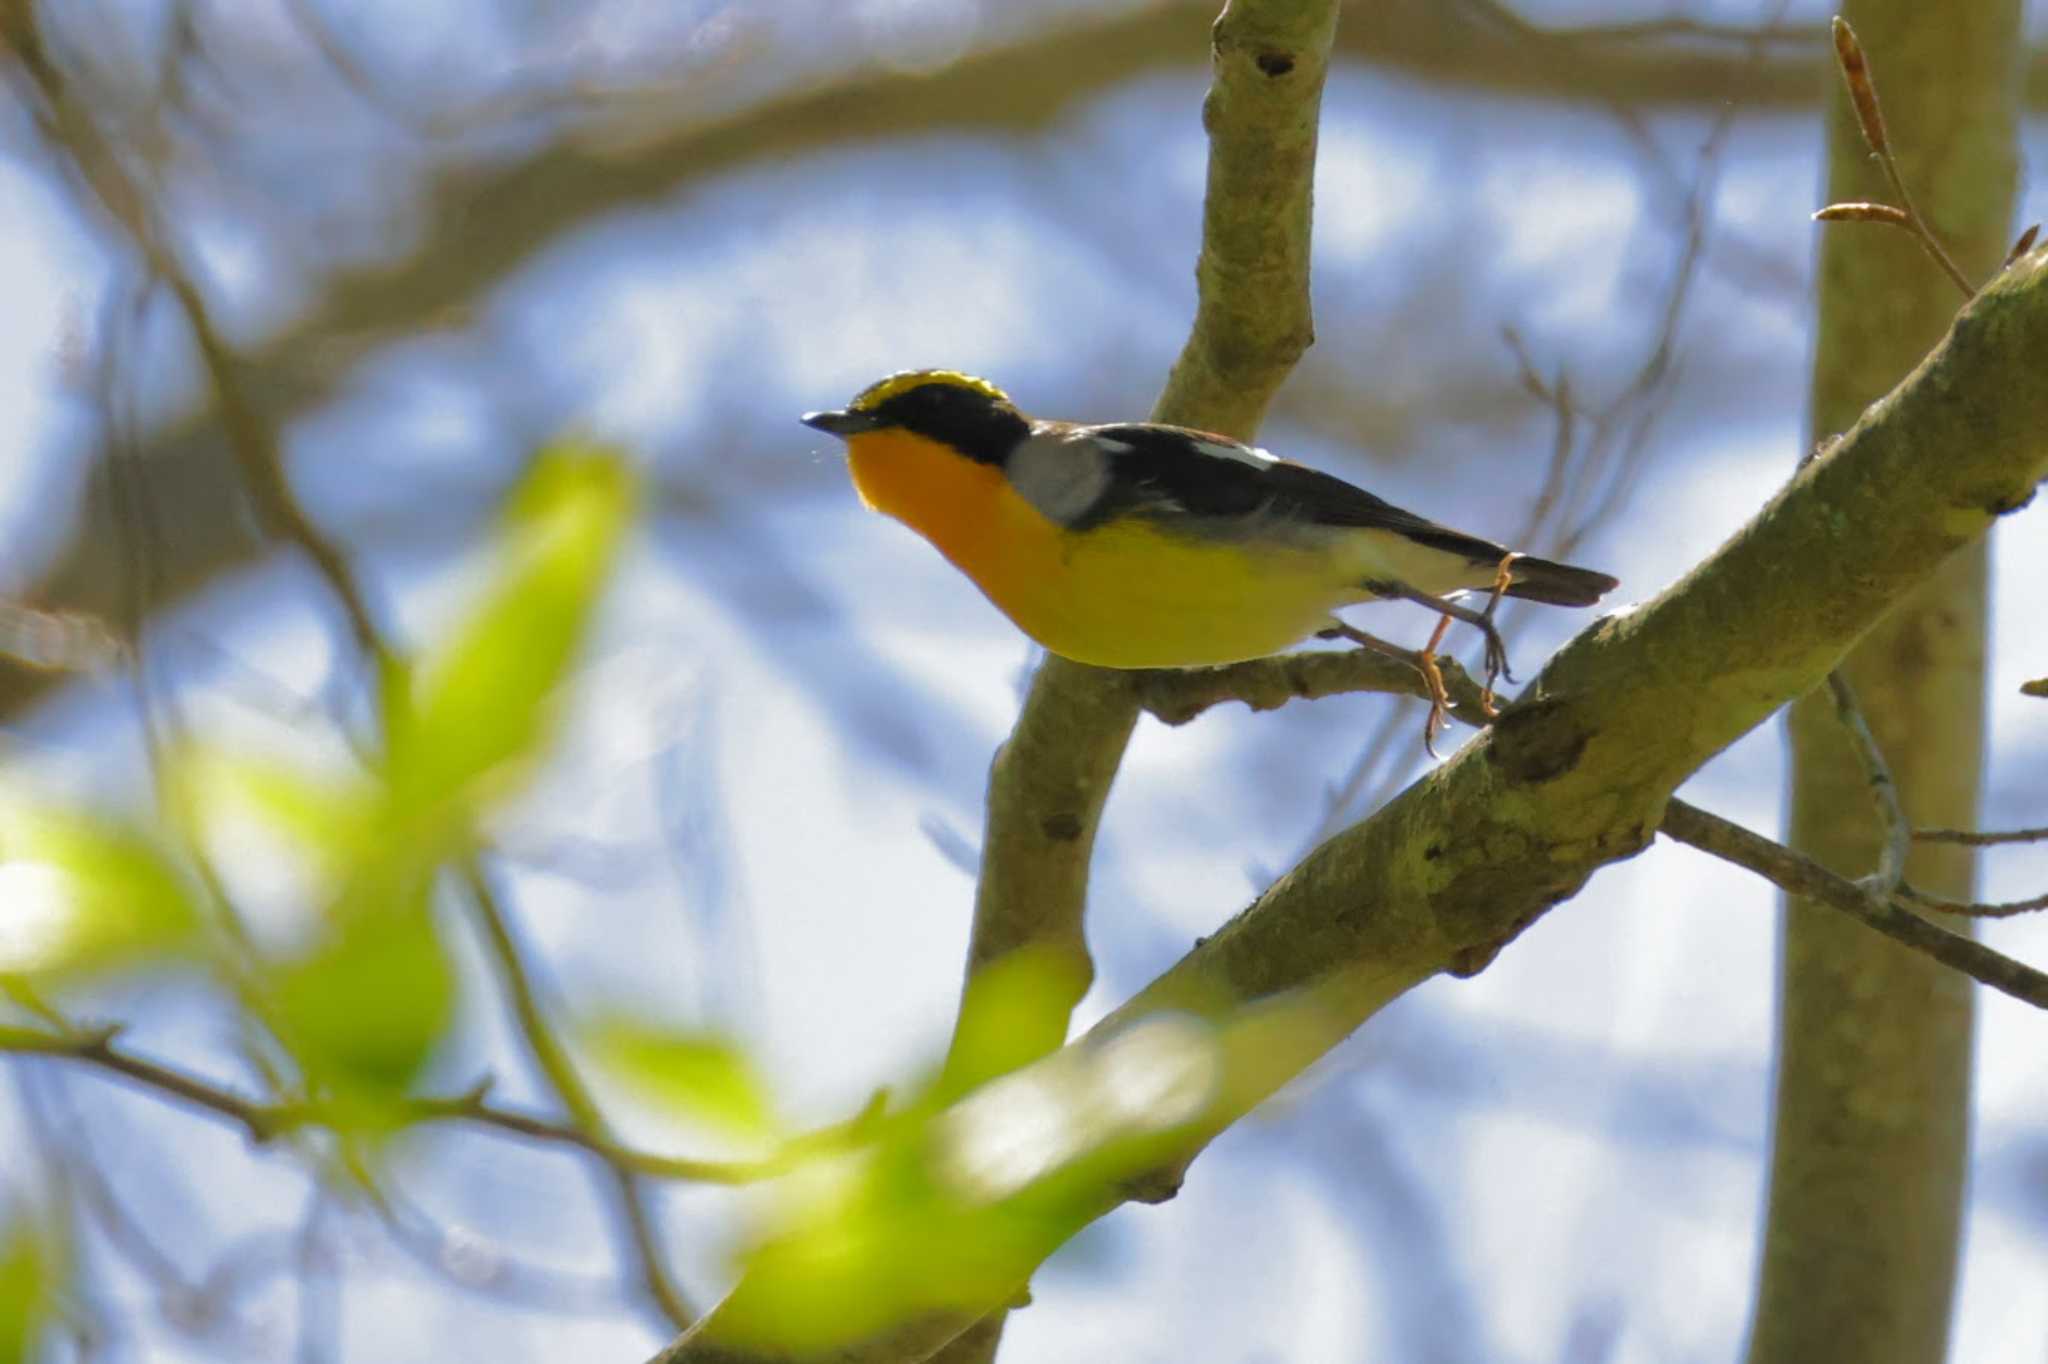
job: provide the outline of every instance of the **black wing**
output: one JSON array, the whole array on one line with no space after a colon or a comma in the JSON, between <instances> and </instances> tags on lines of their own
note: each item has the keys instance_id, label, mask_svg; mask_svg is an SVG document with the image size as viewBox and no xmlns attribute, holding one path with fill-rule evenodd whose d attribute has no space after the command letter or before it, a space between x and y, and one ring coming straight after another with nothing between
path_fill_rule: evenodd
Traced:
<instances>
[{"instance_id":1,"label":"black wing","mask_svg":"<svg viewBox=\"0 0 2048 1364\"><path fill-rule=\"evenodd\" d=\"M1248 517L1265 512L1282 519L1329 526L1383 529L1477 562L1495 563L1508 551L1492 541L1448 529L1389 503L1337 477L1303 465L1281 460L1219 435L1154 424L1114 424L1088 429L1112 451L1115 474L1111 490L1087 515L1091 525L1122 515L1172 511L1217 518Z\"/></svg>"}]
</instances>

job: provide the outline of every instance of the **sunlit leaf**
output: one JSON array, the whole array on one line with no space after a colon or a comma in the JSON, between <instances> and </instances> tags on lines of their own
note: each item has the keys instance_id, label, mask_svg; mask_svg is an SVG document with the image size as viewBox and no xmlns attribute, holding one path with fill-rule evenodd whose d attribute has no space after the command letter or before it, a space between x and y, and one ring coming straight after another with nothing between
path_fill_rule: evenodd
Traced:
<instances>
[{"instance_id":1,"label":"sunlit leaf","mask_svg":"<svg viewBox=\"0 0 2048 1364\"><path fill-rule=\"evenodd\" d=\"M1081 962L1071 954L1048 948L1014 951L973 975L963 999L953 1047L946 1066L947 1091L955 1095L987 1080L1009 1072L1057 1049L1064 1042L1070 1011L1086 985Z\"/></svg>"},{"instance_id":2,"label":"sunlit leaf","mask_svg":"<svg viewBox=\"0 0 2048 1364\"><path fill-rule=\"evenodd\" d=\"M36 1343L54 1296L56 1274L52 1250L25 1225L17 1224L0 1236L0 1364L24 1364L36 1355Z\"/></svg>"},{"instance_id":3,"label":"sunlit leaf","mask_svg":"<svg viewBox=\"0 0 2048 1364\"><path fill-rule=\"evenodd\" d=\"M584 1030L584 1042L600 1065L642 1098L684 1119L703 1123L744 1140L772 1138L780 1132L770 1099L748 1056L728 1040L706 1034L673 1029L624 1016L604 1019Z\"/></svg>"},{"instance_id":4,"label":"sunlit leaf","mask_svg":"<svg viewBox=\"0 0 2048 1364\"><path fill-rule=\"evenodd\" d=\"M277 968L271 976L271 1006L279 1034L315 1079L349 1096L370 1100L403 1094L454 1019L457 991L456 971L441 940L421 889L415 904L333 916L330 937L311 953Z\"/></svg>"},{"instance_id":5,"label":"sunlit leaf","mask_svg":"<svg viewBox=\"0 0 2048 1364\"><path fill-rule=\"evenodd\" d=\"M129 826L94 816L15 808L6 813L0 845L0 974L69 977L170 962L189 955L197 944L200 919L194 893L184 873L160 847Z\"/></svg>"},{"instance_id":6,"label":"sunlit leaf","mask_svg":"<svg viewBox=\"0 0 2048 1364\"><path fill-rule=\"evenodd\" d=\"M720 1308L720 1320L730 1342L803 1355L881 1331L928 1311L957 1309L975 1314L1015 1292L1043 1258L1087 1219L1067 1209L1018 1201L988 1204L961 1201L931 1179L914 1129L903 1129L894 1141L863 1159L837 1162L851 1171L830 1196L813 1203L802 1220L750 1250L743 1258L740 1286Z\"/></svg>"},{"instance_id":7,"label":"sunlit leaf","mask_svg":"<svg viewBox=\"0 0 2048 1364\"><path fill-rule=\"evenodd\" d=\"M1222 1093L1229 1031L1184 1013L1148 1017L1002 1076L949 1105L915 1104L859 1155L830 1157L793 1173L779 1225L743 1256L740 1286L720 1309L722 1339L768 1352L808 1353L877 1334L926 1313L954 1311L977 1316L1021 1287L1041 1260L1142 1180L1171 1165L1175 1144L1190 1124L1202 1122Z\"/></svg>"},{"instance_id":8,"label":"sunlit leaf","mask_svg":"<svg viewBox=\"0 0 2048 1364\"><path fill-rule=\"evenodd\" d=\"M409 680L410 704L391 720L391 770L394 798L402 810L431 810L476 794L475 784L487 775L499 778L491 794L503 794L507 767L535 756L547 734L552 696L567 675L630 523L636 492L631 466L616 452L565 443L543 451L512 497L498 547L501 563L483 600L425 659Z\"/></svg>"}]
</instances>

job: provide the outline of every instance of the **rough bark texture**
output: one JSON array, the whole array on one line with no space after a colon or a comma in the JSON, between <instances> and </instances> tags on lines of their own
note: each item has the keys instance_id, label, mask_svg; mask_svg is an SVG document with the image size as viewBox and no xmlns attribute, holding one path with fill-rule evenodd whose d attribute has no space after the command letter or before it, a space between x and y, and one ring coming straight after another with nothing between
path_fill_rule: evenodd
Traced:
<instances>
[{"instance_id":1,"label":"rough bark texture","mask_svg":"<svg viewBox=\"0 0 2048 1364\"><path fill-rule=\"evenodd\" d=\"M1890 1364L1941 1360L1948 1336L1967 1155L1973 995L1965 979L1809 901L1791 900L1784 919L1774 1146L1750 1364L1841 1358ZM1933 7L1907 0L1862 0L1845 8L1870 58L1906 186L1971 279L1995 271L2006 243L2014 188L2021 45L2017 0L1983 0ZM1986 548L1981 541L1954 558L1878 625L1843 665L1915 825L1974 825L1983 748ZM1955 288L1904 232L1851 225L1823 229L1812 418L1817 439L1842 428L1923 354L1960 302ZM1826 697L1816 692L1794 708L1791 724L1793 779L1790 842L1832 869L1857 876L1874 869L1883 835L1861 770ZM1827 201L1892 198L1838 85L1831 109ZM1973 859L1966 848L1920 845L1907 866L1912 883L1936 894L1969 899ZM1931 444L1921 458L1945 460L1954 444Z\"/></svg>"}]
</instances>

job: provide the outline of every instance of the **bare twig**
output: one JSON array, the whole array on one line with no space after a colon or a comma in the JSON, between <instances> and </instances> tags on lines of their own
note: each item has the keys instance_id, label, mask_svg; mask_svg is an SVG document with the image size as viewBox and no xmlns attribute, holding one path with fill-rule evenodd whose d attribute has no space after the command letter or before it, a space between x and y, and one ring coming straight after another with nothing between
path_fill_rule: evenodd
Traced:
<instances>
[{"instance_id":1,"label":"bare twig","mask_svg":"<svg viewBox=\"0 0 2048 1364\"><path fill-rule=\"evenodd\" d=\"M1929 894L1908 886L1900 886L1897 893L1898 898L1915 909L1926 912L1935 912L1965 917L1991 919L2014 917L2048 908L2048 893L2019 901L2001 902L1963 902Z\"/></svg>"},{"instance_id":2,"label":"bare twig","mask_svg":"<svg viewBox=\"0 0 2048 1364\"><path fill-rule=\"evenodd\" d=\"M61 69L44 49L40 29L31 15L7 26L15 56L43 101L36 118L52 148L67 156L100 208L130 238L151 272L165 280L181 307L212 384L229 444L253 500L271 530L299 548L312 562L341 605L359 649L373 660L384 661L390 654L364 592L342 553L307 516L283 476L277 433L242 381L240 362L215 325L209 308L158 218L147 193L106 138L87 105L73 94Z\"/></svg>"},{"instance_id":3,"label":"bare twig","mask_svg":"<svg viewBox=\"0 0 2048 1364\"><path fill-rule=\"evenodd\" d=\"M1879 210L1889 206L1859 203L1832 205L1814 215L1818 220L1853 220L1891 223L1909 230L1966 298L1974 297L1976 290L1918 211L1906 186L1890 144L1874 80L1866 55L1848 22L1838 15L1832 19L1832 34L1838 62L1864 139L1878 160L1898 199L1897 218L1874 213L1843 212L1838 210Z\"/></svg>"},{"instance_id":4,"label":"bare twig","mask_svg":"<svg viewBox=\"0 0 2048 1364\"><path fill-rule=\"evenodd\" d=\"M1184 724L1214 705L1235 699L1257 710L1272 709L1293 699L1312 699L1350 692L1420 694L1421 683L1405 665L1364 652L1298 654L1196 672L1144 674L1138 685L1142 706L1169 724ZM1962 902L1928 894L1902 882L1911 839L1980 845L2048 840L2048 828L1983 834L1957 830L1911 831L1903 816L1894 782L1846 683L1835 673L1828 678L1840 718L1863 764L1887 831L1878 871L1858 882L1843 882L1914 910L1978 918L2003 918L2048 909L2048 895L2004 903ZM1457 703L1450 714L1476 728L1488 723L1477 705L1479 687L1461 670L1455 670ZM1772 842L1787 857L1803 856Z\"/></svg>"},{"instance_id":5,"label":"bare twig","mask_svg":"<svg viewBox=\"0 0 2048 1364\"><path fill-rule=\"evenodd\" d=\"M2022 694L2030 697L2043 698L2048 698L2048 676L2023 683L2019 689Z\"/></svg>"},{"instance_id":6,"label":"bare twig","mask_svg":"<svg viewBox=\"0 0 2048 1364\"><path fill-rule=\"evenodd\" d=\"M242 1128L252 1142L261 1146L300 1129L333 1125L334 1115L311 1098L267 1101L248 1097L226 1086L166 1063L150 1060L118 1044L119 1029L105 1027L68 1032L0 1024L0 1053L68 1060L98 1068ZM625 1146L573 1122L565 1122L488 1102L484 1085L458 1095L417 1097L400 1104L400 1115L410 1123L457 1122L478 1125L544 1143L572 1147L632 1173L655 1178L722 1184L752 1183L787 1170L801 1154L855 1138L864 1118L798 1139L782 1155L762 1161L714 1161L662 1155Z\"/></svg>"},{"instance_id":7,"label":"bare twig","mask_svg":"<svg viewBox=\"0 0 2048 1364\"><path fill-rule=\"evenodd\" d=\"M1743 96L1719 107L1687 178L1668 166L1664 147L1629 101L1603 100L1619 128L1639 149L1660 190L1672 194L1683 235L1656 308L1657 322L1625 384L1609 399L1591 407L1580 403L1568 373L1561 368L1555 381L1544 381L1516 328L1502 328L1523 388L1554 413L1551 454L1539 492L1519 527L1504 541L1566 559L1626 504L1652 449L1655 424L1675 383L1681 329L1716 224L1712 199L1720 162ZM1327 800L1325 817L1299 846L1304 853L1365 811L1389 800L1413 772L1394 744L1406 707L1390 708ZM1559 30L1541 28L1491 0L1477 12L1533 39L1562 39ZM1761 61L1762 43L1779 33L1785 4L1780 0L1769 9L1761 27L1748 31L1749 58Z\"/></svg>"},{"instance_id":8,"label":"bare twig","mask_svg":"<svg viewBox=\"0 0 2048 1364\"><path fill-rule=\"evenodd\" d=\"M2048 975L1969 938L1943 929L1887 898L1830 871L1813 859L1676 798L1669 801L1659 830L1670 837L1761 875L1792 895L1841 911L1883 934L1990 987L2039 1008L2048 1009Z\"/></svg>"},{"instance_id":9,"label":"bare twig","mask_svg":"<svg viewBox=\"0 0 2048 1364\"><path fill-rule=\"evenodd\" d=\"M1937 843L1948 843L1979 847L2048 841L2048 826L2002 831L1976 831L1938 828L1914 830L1913 835L1914 840Z\"/></svg>"},{"instance_id":10,"label":"bare twig","mask_svg":"<svg viewBox=\"0 0 2048 1364\"><path fill-rule=\"evenodd\" d=\"M1888 897L1901 886L1912 839L1911 828L1903 810L1895 781L1844 674L1838 669L1829 674L1827 682L1836 713L1850 741L1867 780L1884 834L1877 870L1868 880L1869 887L1881 896Z\"/></svg>"},{"instance_id":11,"label":"bare twig","mask_svg":"<svg viewBox=\"0 0 2048 1364\"><path fill-rule=\"evenodd\" d=\"M612 1145L608 1124L546 1016L513 934L506 912L484 872L474 859L466 859L460 871L492 959L493 969L508 998L521 1035L540 1072L574 1121L572 1125L592 1138L588 1149L599 1155L617 1197L646 1296L677 1329L686 1329L696 1316L670 1272L637 1171L631 1165L609 1158L598 1147Z\"/></svg>"},{"instance_id":12,"label":"bare twig","mask_svg":"<svg viewBox=\"0 0 2048 1364\"><path fill-rule=\"evenodd\" d=\"M116 1045L120 1028L106 1027L62 1032L0 1024L0 1052L24 1055L40 1055L88 1063L242 1127L252 1143L265 1144L293 1126L289 1107L252 1100L176 1068L142 1058Z\"/></svg>"},{"instance_id":13,"label":"bare twig","mask_svg":"<svg viewBox=\"0 0 2048 1364\"><path fill-rule=\"evenodd\" d=\"M1212 30L1213 81L1204 116L1210 142L1195 320L1152 413L1153 419L1248 437L1313 336L1309 294L1311 197L1321 93L1337 22L1337 0L1290 4L1240 0L1225 6ZM1066 998L1040 1020L1043 1032L1019 1050L1052 1051L1064 1040L1067 1021L1093 976L1083 924L1090 859L1100 814L1140 709L1128 677L1053 657L1041 664L1011 735L992 766L966 983L988 964L1023 947L1047 948L1071 967Z\"/></svg>"}]
</instances>

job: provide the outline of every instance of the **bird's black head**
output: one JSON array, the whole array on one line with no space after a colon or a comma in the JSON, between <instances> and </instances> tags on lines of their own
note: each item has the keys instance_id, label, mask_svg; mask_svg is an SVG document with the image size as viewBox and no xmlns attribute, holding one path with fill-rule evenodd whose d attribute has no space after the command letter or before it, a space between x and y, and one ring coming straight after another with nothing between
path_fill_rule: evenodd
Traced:
<instances>
[{"instance_id":1,"label":"bird's black head","mask_svg":"<svg viewBox=\"0 0 2048 1364\"><path fill-rule=\"evenodd\" d=\"M807 413L801 418L808 426L844 437L887 429L899 429L945 443L978 461L998 464L1029 432L1029 424L1001 390L984 380L952 371L919 370L893 374L864 390L844 410Z\"/></svg>"}]
</instances>

